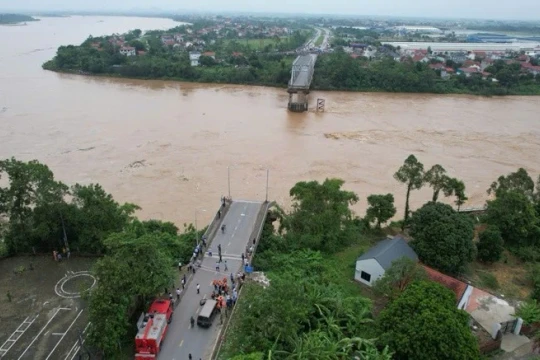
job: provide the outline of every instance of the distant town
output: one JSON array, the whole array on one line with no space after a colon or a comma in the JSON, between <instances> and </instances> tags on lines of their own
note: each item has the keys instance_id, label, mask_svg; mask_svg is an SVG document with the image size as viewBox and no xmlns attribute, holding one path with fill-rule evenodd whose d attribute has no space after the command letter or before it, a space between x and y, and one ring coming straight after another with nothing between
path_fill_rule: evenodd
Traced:
<instances>
[{"instance_id":1,"label":"distant town","mask_svg":"<svg viewBox=\"0 0 540 360\"><path fill-rule=\"evenodd\" d=\"M332 90L452 93L467 93L489 95L540 95L540 26L533 23L520 23L516 24L447 22L441 23L361 20L289 17L214 16L173 16L180 25L166 31L160 30L143 32L138 30L101 37L89 37L78 49L60 47L55 58L43 65L46 70L76 72L84 74L103 74L136 78L157 78L174 80L278 86L286 86L293 61L300 54L312 54L317 56L317 70L312 71L313 89ZM330 75L344 54L354 61L343 67L343 78L348 78L347 83ZM401 76L405 73L411 73L406 82ZM390 65L389 60L401 65ZM449 80L441 83L435 80Z\"/></svg>"}]
</instances>

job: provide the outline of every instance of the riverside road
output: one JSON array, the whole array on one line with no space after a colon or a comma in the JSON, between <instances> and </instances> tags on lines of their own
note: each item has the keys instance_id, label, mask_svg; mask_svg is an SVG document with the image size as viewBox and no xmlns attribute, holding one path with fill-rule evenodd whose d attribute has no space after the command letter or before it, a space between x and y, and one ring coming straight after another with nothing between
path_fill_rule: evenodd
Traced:
<instances>
[{"instance_id":1,"label":"riverside road","mask_svg":"<svg viewBox=\"0 0 540 360\"><path fill-rule=\"evenodd\" d=\"M212 258L208 254L207 248L202 263L186 288L181 301L176 308L172 322L169 327L164 343L158 357L159 360L187 360L190 353L194 360L202 359L209 360L221 327L219 314L215 318L211 327L207 329L195 325L193 329L190 324L190 316L195 318L200 306L200 301L205 295L209 299L213 290L212 281L216 279L229 278L231 272L237 273L240 269L242 264L241 256L250 242L253 231L257 225L257 218L263 204L262 202L242 201L233 201L221 223L226 225L225 234L219 229L213 239L208 239L211 243L209 247L212 251ZM221 243L222 255L222 260L227 261L228 271L224 271L224 263L220 263L220 272L216 271L216 263L219 259L217 246ZM197 294L196 287L200 283L200 294Z\"/></svg>"}]
</instances>

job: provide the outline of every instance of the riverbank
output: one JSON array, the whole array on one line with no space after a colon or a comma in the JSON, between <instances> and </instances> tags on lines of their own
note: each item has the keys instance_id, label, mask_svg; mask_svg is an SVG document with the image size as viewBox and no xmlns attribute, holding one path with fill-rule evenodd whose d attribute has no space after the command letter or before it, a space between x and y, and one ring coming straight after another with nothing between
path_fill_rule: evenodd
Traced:
<instances>
[{"instance_id":1,"label":"riverbank","mask_svg":"<svg viewBox=\"0 0 540 360\"><path fill-rule=\"evenodd\" d=\"M25 25L26 22L38 21L40 20L27 15L15 14L9 14L3 13L5 14L0 14L0 25L14 26L21 25Z\"/></svg>"},{"instance_id":2,"label":"riverbank","mask_svg":"<svg viewBox=\"0 0 540 360\"><path fill-rule=\"evenodd\" d=\"M483 89L475 90L459 85L457 81L446 80L447 82L439 81L432 89L416 89L412 87L409 89L397 89L390 87L370 87L348 88L345 86L334 86L326 82L324 78L317 74L317 68L312 83L311 90L318 91L335 91L375 93L405 93L463 95L484 96L540 96L540 85L536 86L532 85L515 88L487 87ZM123 75L120 70L116 73L105 73L97 74L80 70L64 69L56 69L52 68L44 63L43 69L59 73L80 75L105 78L110 78L140 80L151 80L184 82L204 84L220 84L256 86L287 89L288 80L280 83L265 80L259 81L245 78L244 73L236 79L232 76L228 78L226 76L220 77L214 77L216 72L197 69L194 71L200 71L200 77L194 78L189 78L172 76L156 77L127 75ZM284 80L284 74L281 74Z\"/></svg>"}]
</instances>

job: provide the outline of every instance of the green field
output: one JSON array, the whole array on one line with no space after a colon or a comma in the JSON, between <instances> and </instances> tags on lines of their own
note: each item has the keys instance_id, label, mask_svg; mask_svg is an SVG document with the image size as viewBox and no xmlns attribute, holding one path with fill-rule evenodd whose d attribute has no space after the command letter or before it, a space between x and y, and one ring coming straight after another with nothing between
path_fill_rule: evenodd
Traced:
<instances>
[{"instance_id":1,"label":"green field","mask_svg":"<svg viewBox=\"0 0 540 360\"><path fill-rule=\"evenodd\" d=\"M242 39L226 40L226 42L237 41L239 44L246 45L253 49L257 49L266 47L268 45L277 45L278 43L277 39L275 38L265 38L261 39ZM280 43L284 43L288 41L288 37L281 37L280 39Z\"/></svg>"},{"instance_id":2,"label":"green field","mask_svg":"<svg viewBox=\"0 0 540 360\"><path fill-rule=\"evenodd\" d=\"M324 34L323 34L319 36L315 42L314 46L315 45L316 46L320 46L322 43L324 39Z\"/></svg>"}]
</instances>

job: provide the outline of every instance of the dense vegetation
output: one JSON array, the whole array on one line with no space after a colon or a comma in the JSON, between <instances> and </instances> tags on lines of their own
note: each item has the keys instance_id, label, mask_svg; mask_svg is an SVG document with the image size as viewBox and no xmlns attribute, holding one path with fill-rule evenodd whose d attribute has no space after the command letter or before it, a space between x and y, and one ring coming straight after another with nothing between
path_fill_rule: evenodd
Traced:
<instances>
[{"instance_id":1,"label":"dense vegetation","mask_svg":"<svg viewBox=\"0 0 540 360\"><path fill-rule=\"evenodd\" d=\"M481 79L482 75L467 77L463 75L452 76L448 79L441 79L437 72L430 68L428 64L408 62L397 62L391 58L374 61L364 58L354 58L343 52L337 50L334 54L320 55L316 63L313 84L314 89L332 90L375 91L399 92L442 93L464 93L501 95L516 94L540 94L540 76L528 75L520 75L520 64L507 65L504 61L497 61L493 66L485 69L497 79L501 78L498 83Z\"/></svg>"},{"instance_id":2,"label":"dense vegetation","mask_svg":"<svg viewBox=\"0 0 540 360\"><path fill-rule=\"evenodd\" d=\"M274 42L265 46L266 52L260 52L248 39L244 42L233 39L207 39L217 41L212 45L205 46L205 51L214 51L219 62L208 56L202 56L200 62L202 66L191 67L188 52L163 45L160 39L163 32L156 31L145 34L144 39L139 38L140 30L135 30L124 36L129 45L146 52L143 56L126 57L118 53L118 49L104 38L89 38L80 46L61 46L53 60L47 62L43 65L44 69L59 71L80 71L93 74L101 74L149 79L171 79L200 82L219 83L254 84L274 86L285 86L290 78L290 70L294 57L285 55L283 51L300 46L306 41L311 32L297 31L285 39L276 38ZM184 27L179 27L173 32L181 32ZM100 50L91 46L100 43ZM275 45L276 51L271 51Z\"/></svg>"},{"instance_id":3,"label":"dense vegetation","mask_svg":"<svg viewBox=\"0 0 540 360\"><path fill-rule=\"evenodd\" d=\"M291 51L303 45L314 31L296 30L289 36L257 39L255 33L240 39L236 30L229 30L220 38L213 32L200 36L206 43L203 50L214 52L216 60L208 56L202 56L198 67L191 67L188 52L190 48L184 49L162 44L160 37L167 33L186 33L187 27L180 26L168 31L150 31L142 35L140 30L135 30L123 35L127 45L135 47L137 51L145 51L144 55L126 57L118 53L118 48L109 43L110 37L90 37L79 46L61 46L53 59L43 64L43 68L50 70L149 79L172 79L199 82L249 84L285 87L290 77L291 65L296 55ZM448 79L441 79L440 74L424 63L398 62L389 56L371 60L365 57L353 58L338 47L334 53L321 54L317 61L312 85L314 89L323 90L379 91L394 92L449 93L468 93L490 95L529 94L540 94L540 75L521 74L519 64L508 64L501 60L486 69L498 82L483 80L480 74L469 77L463 75L453 76ZM347 29L347 33L352 31L369 44L378 44L377 34L371 31ZM200 21L193 24L193 32L212 25L211 21ZM342 39L337 45L344 46L349 45L351 41ZM450 63L446 65L457 69L461 64ZM346 30L338 28L337 32Z\"/></svg>"},{"instance_id":4,"label":"dense vegetation","mask_svg":"<svg viewBox=\"0 0 540 360\"><path fill-rule=\"evenodd\" d=\"M439 285L422 282L426 275L422 268L408 259L396 261L381 280L376 283L375 291L388 299L389 303L378 318L373 319L372 304L362 293L359 285L352 284L350 279L354 271L354 264L343 264L337 255L358 249L357 245L370 243L365 240L379 233L377 224L370 230L373 213L360 220L348 207L359 200L355 194L342 189L343 181L336 179L327 179L322 184L314 181L297 183L289 192L294 202L290 213L278 208L273 211L264 229L253 265L268 276L271 284L266 288L249 282L238 304L239 309L227 338L221 358L238 360L257 359L345 359L357 356L361 359L433 359L437 358L460 359L479 359L479 353L475 338L468 327L467 314L455 308L455 294ZM387 209L393 207L393 196L381 195L376 202L372 196L372 205ZM280 226L276 231L271 223L278 219ZM441 253L450 250L441 248ZM472 232L469 238L472 244Z\"/></svg>"},{"instance_id":5,"label":"dense vegetation","mask_svg":"<svg viewBox=\"0 0 540 360\"><path fill-rule=\"evenodd\" d=\"M38 19L36 19L30 16L18 14L0 14L0 24L15 24L23 22L34 21L38 21Z\"/></svg>"}]
</instances>

